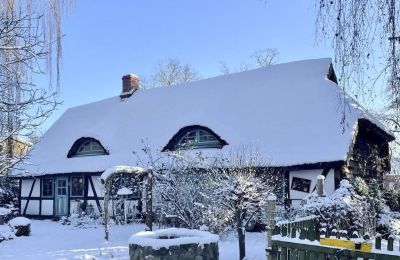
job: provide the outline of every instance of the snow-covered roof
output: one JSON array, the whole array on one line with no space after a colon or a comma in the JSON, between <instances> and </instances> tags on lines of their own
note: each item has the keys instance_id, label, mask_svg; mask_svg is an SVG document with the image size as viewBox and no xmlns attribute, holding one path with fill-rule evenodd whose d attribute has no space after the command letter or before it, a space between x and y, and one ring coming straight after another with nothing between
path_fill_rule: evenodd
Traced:
<instances>
[{"instance_id":1,"label":"snow-covered roof","mask_svg":"<svg viewBox=\"0 0 400 260\"><path fill-rule=\"evenodd\" d=\"M102 181L106 182L112 175L118 173L137 174L139 175L144 173L148 171L148 170L141 167L133 166L119 165L115 165L117 166L113 166L105 170L104 171L101 175L100 177Z\"/></svg>"},{"instance_id":2,"label":"snow-covered roof","mask_svg":"<svg viewBox=\"0 0 400 260\"><path fill-rule=\"evenodd\" d=\"M85 105L70 108L57 120L34 147L29 160L30 166L25 166L25 172L35 175L42 174L81 172L99 172L116 165L137 165L137 158L132 152L144 149L143 140L154 150L161 150L181 128L192 125L199 125L209 128L228 143L221 151L227 150L234 146L250 145L255 146L263 158L273 166L284 166L345 160L356 128L358 119L365 118L385 131L384 127L349 97L344 98L338 85L327 78L328 72L331 65L331 58L291 62L253 70L196 81L179 85L145 90L137 90L130 98L122 99L118 96ZM110 155L104 155L67 158L68 152L75 141L83 137L90 137L100 141ZM346 115L344 124L341 124L344 103ZM208 152L220 149L203 149ZM16 170L13 174L25 174Z\"/></svg>"}]
</instances>

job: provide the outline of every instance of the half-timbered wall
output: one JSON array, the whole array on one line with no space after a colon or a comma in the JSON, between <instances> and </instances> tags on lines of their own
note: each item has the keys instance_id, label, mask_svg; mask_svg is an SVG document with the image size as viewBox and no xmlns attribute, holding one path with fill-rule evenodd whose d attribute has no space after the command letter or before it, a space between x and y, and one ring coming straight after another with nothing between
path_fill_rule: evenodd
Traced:
<instances>
[{"instance_id":1,"label":"half-timbered wall","mask_svg":"<svg viewBox=\"0 0 400 260\"><path fill-rule=\"evenodd\" d=\"M77 213L82 211L81 205L86 201L87 207L93 208L94 213L98 214L103 211L104 188L101 182L99 175L86 174L73 174L71 175L58 175L44 176L33 178L25 178L20 180L21 189L20 192L20 214L25 215L43 217L50 217L54 216L55 198L55 183L53 187L53 196L49 197L43 197L41 184L43 178L47 178L68 177L68 214ZM71 196L71 178L75 176L84 176L84 192L83 196ZM129 205L133 207L137 207L138 201L130 201ZM114 202L111 199L109 206L109 212L113 212L112 207Z\"/></svg>"},{"instance_id":2,"label":"half-timbered wall","mask_svg":"<svg viewBox=\"0 0 400 260\"><path fill-rule=\"evenodd\" d=\"M293 206L299 205L301 200L307 196L314 191L316 184L317 180L317 176L324 173L324 169L315 169L311 170L305 170L289 171L289 197L291 200ZM335 186L334 169L328 169L330 170L326 173L325 182L324 188L327 195L332 194L335 190ZM303 181L304 189L299 185L296 188L296 181L301 183Z\"/></svg>"},{"instance_id":3,"label":"half-timbered wall","mask_svg":"<svg viewBox=\"0 0 400 260\"><path fill-rule=\"evenodd\" d=\"M20 206L21 214L30 215L39 215L40 213L40 181L39 179L35 179L31 178L33 179L22 179L21 182L21 197Z\"/></svg>"}]
</instances>

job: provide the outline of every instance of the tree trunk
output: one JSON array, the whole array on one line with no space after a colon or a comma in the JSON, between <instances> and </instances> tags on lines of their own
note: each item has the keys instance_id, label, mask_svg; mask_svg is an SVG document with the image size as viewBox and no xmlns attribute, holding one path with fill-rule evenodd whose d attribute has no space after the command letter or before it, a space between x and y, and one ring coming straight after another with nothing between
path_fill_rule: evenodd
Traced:
<instances>
[{"instance_id":1,"label":"tree trunk","mask_svg":"<svg viewBox=\"0 0 400 260\"><path fill-rule=\"evenodd\" d=\"M236 224L238 236L239 246L239 258L240 260L244 259L245 255L245 230L243 226L242 216L241 218L242 213L240 209L236 209L236 218L237 224Z\"/></svg>"},{"instance_id":2,"label":"tree trunk","mask_svg":"<svg viewBox=\"0 0 400 260\"><path fill-rule=\"evenodd\" d=\"M109 239L109 211L108 207L109 199L109 195L111 183L111 179L107 180L105 185L104 204L104 218L103 220L105 228L105 239L108 243Z\"/></svg>"},{"instance_id":3,"label":"tree trunk","mask_svg":"<svg viewBox=\"0 0 400 260\"><path fill-rule=\"evenodd\" d=\"M153 222L152 217L153 214L152 209L152 188L153 184L152 175L152 171L149 170L148 174L147 175L146 195L146 217L145 221L146 227L146 231L152 231L152 226Z\"/></svg>"}]
</instances>

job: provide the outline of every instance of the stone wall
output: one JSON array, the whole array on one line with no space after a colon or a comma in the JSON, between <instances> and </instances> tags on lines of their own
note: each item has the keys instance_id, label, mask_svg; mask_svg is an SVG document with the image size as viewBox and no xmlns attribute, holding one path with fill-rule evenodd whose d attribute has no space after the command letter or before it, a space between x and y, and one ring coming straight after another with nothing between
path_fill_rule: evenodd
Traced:
<instances>
[{"instance_id":1,"label":"stone wall","mask_svg":"<svg viewBox=\"0 0 400 260\"><path fill-rule=\"evenodd\" d=\"M187 244L171 246L168 248L163 247L159 249L154 249L149 246L142 246L134 244L129 244L129 254L131 260L139 260L143 259L150 260L215 260L219 259L219 254L218 243L213 243L201 245L193 243L191 244Z\"/></svg>"}]
</instances>

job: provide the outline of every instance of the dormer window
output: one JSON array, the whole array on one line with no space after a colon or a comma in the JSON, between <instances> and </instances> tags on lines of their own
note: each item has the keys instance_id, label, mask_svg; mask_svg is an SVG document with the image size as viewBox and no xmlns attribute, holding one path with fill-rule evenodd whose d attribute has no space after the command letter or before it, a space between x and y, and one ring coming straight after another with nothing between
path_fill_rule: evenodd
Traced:
<instances>
[{"instance_id":1,"label":"dormer window","mask_svg":"<svg viewBox=\"0 0 400 260\"><path fill-rule=\"evenodd\" d=\"M69 152L67 157L69 158L71 157L90 156L101 155L105 155L109 153L104 149L104 148L99 141L93 138L80 138L74 143Z\"/></svg>"},{"instance_id":2,"label":"dormer window","mask_svg":"<svg viewBox=\"0 0 400 260\"><path fill-rule=\"evenodd\" d=\"M87 141L81 145L76 154L76 156L94 155L103 154L105 153L104 150L98 142L90 140L91 141Z\"/></svg>"},{"instance_id":3,"label":"dormer window","mask_svg":"<svg viewBox=\"0 0 400 260\"><path fill-rule=\"evenodd\" d=\"M205 127L201 126L189 126L183 128L171 139L167 145L162 151L171 150L190 149L213 148L221 148L225 145L227 145L226 141L223 140L218 136L211 130Z\"/></svg>"},{"instance_id":4,"label":"dormer window","mask_svg":"<svg viewBox=\"0 0 400 260\"><path fill-rule=\"evenodd\" d=\"M177 144L174 148L199 148L203 147L208 148L213 147L213 148L217 147L218 148L221 146L220 143L216 137L212 134L206 131L198 129L194 130L193 130L186 133Z\"/></svg>"}]
</instances>

